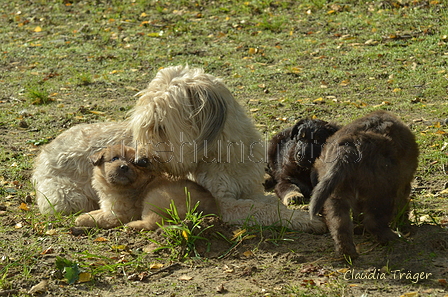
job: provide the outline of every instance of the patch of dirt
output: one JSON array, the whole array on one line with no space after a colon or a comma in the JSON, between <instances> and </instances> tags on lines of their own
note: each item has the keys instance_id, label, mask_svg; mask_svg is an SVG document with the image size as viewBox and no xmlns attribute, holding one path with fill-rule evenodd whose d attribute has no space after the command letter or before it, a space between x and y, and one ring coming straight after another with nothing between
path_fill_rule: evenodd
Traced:
<instances>
[{"instance_id":1,"label":"patch of dirt","mask_svg":"<svg viewBox=\"0 0 448 297\"><path fill-rule=\"evenodd\" d=\"M123 228L108 230L91 230L80 232L76 229L55 228L54 234L45 229L39 238L30 238L32 231L24 226L13 232L3 232L0 236L1 242L27 242L36 249L37 266L32 267L32 277L13 284L9 288L17 289L17 293L26 292L45 278L49 282L42 296L213 296L217 295L232 296L246 295L251 296L359 296L363 294L389 296L398 296L407 292L418 292L424 296L439 296L447 293L446 280L448 276L448 233L446 229L432 225L413 226L412 231L405 239L387 246L380 246L367 235L355 235L355 241L362 255L350 265L346 260L333 257L333 242L329 235L316 235L289 231L281 234L282 228L248 229L244 232L236 226L230 226L213 216L203 221L203 228L212 226L201 235L208 240L199 240L196 245L200 257L190 257L183 261L170 257L170 250L152 251L155 246L151 241L166 242L161 230L153 232L139 232ZM85 271L88 267L95 268L97 272L91 281L69 285L56 273L55 264L58 257L76 258ZM11 244L4 252L0 265L5 266L11 258L20 257L20 251L15 251ZM17 217L2 216L2 225L16 226L29 223ZM127 262L154 263L149 266L122 265L113 273L106 273L109 267ZM12 267L6 274L21 273L16 267ZM38 228L39 223L34 222L34 233ZM8 290L0 290L3 297ZM242 235L235 239L237 232Z\"/></svg>"}]
</instances>

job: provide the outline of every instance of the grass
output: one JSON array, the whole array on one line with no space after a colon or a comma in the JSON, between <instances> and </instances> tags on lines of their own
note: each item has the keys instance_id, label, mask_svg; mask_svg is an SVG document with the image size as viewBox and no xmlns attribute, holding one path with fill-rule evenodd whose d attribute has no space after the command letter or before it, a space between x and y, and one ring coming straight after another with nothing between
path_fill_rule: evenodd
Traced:
<instances>
[{"instance_id":1,"label":"grass","mask_svg":"<svg viewBox=\"0 0 448 297\"><path fill-rule=\"evenodd\" d=\"M34 191L29 181L34 159L40 148L69 127L81 123L122 120L135 103L135 93L144 88L162 66L185 64L203 68L208 72L223 79L236 97L244 105L260 131L270 136L303 117L315 117L344 124L373 110L386 109L396 113L415 133L420 149L420 161L412 198L416 216L413 223L441 223L446 216L446 171L448 167L447 140L448 97L446 92L448 85L447 56L448 10L445 1L327 1L319 0L291 1L260 0L182 1L52 1L48 0L32 1L19 0L6 3L0 8L0 39L2 46L0 53L0 124L0 205L6 207L6 212L0 216L1 248L7 252L7 259L0 259L0 285L4 289L16 286L29 288L38 272L42 274L55 267L52 257L41 253L50 248L92 273L99 284L125 271L141 273L155 260L137 251L141 245L138 240L146 241L145 235L137 234L130 236L124 227L108 231L99 230L80 238L69 234L75 217L50 217L40 215L33 203ZM250 242L249 250L256 250L264 241L275 242L280 249L290 236L286 229L256 226L251 229L247 226L245 235L256 236L255 240L236 238L228 244L242 247ZM186 238L179 234L193 226L177 220L178 228L165 229L178 240L170 246L184 254L195 255L194 244L187 249ZM291 285L289 293L299 296L335 294L347 290L341 285L330 291L302 287L300 283ZM107 238L106 242L94 241L99 237ZM111 246L128 246L120 251ZM30 210L18 208L24 202ZM174 248L179 243L184 249Z\"/></svg>"},{"instance_id":2,"label":"grass","mask_svg":"<svg viewBox=\"0 0 448 297\"><path fill-rule=\"evenodd\" d=\"M185 188L186 198L186 211L185 218L181 217L173 200L171 201L169 209L159 209L160 215L163 219L162 223L157 223L163 232L164 242L159 242L155 240L150 240L159 246L155 251L165 249L169 249L171 256L175 259L184 259L188 257L202 258L196 246L199 241L205 242L206 248L208 251L210 247L210 240L201 235L207 230L213 227L214 225L204 226L204 219L214 215L198 212L199 200L195 205L191 205L190 192Z\"/></svg>"}]
</instances>

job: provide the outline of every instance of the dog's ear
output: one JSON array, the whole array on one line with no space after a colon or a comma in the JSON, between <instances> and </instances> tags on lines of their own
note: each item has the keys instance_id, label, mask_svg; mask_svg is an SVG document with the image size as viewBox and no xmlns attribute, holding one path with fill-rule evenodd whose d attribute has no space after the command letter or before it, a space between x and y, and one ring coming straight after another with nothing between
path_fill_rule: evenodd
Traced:
<instances>
[{"instance_id":1,"label":"dog's ear","mask_svg":"<svg viewBox=\"0 0 448 297\"><path fill-rule=\"evenodd\" d=\"M293 127L291 131L290 139L292 140L295 139L301 129L301 126L304 124L305 120L301 119L303 120L299 120Z\"/></svg>"},{"instance_id":2,"label":"dog's ear","mask_svg":"<svg viewBox=\"0 0 448 297\"><path fill-rule=\"evenodd\" d=\"M104 157L105 153L104 150L99 151L91 155L90 156L89 158L92 163L94 166L98 166L104 163Z\"/></svg>"},{"instance_id":3,"label":"dog's ear","mask_svg":"<svg viewBox=\"0 0 448 297\"><path fill-rule=\"evenodd\" d=\"M330 136L337 132L340 128L340 126L332 123L326 123L325 128L326 131L328 131L329 135Z\"/></svg>"}]
</instances>

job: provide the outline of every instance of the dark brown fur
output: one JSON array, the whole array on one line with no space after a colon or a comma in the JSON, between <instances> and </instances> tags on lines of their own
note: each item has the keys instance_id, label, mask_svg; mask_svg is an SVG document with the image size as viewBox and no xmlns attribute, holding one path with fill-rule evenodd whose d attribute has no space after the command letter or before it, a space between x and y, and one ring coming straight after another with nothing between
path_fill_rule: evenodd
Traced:
<instances>
[{"instance_id":1,"label":"dark brown fur","mask_svg":"<svg viewBox=\"0 0 448 297\"><path fill-rule=\"evenodd\" d=\"M362 213L363 217L362 222L366 230L375 236L381 244L399 238L389 227L389 223L401 213L407 219L409 198L411 188L410 184L418 164L418 148L413 134L407 126L389 112L383 111L376 111L349 124L330 137L319 158L315 164L319 179L319 183L314 189L310 205L310 213L312 217L317 215L323 207L327 225L334 240L337 253L356 258L358 254L353 241L353 223L349 213L351 209L354 218Z\"/></svg>"},{"instance_id":2,"label":"dark brown fur","mask_svg":"<svg viewBox=\"0 0 448 297\"><path fill-rule=\"evenodd\" d=\"M315 160L320 154L322 148L328 137L335 133L339 128L337 125L320 120L303 119L298 121L293 127L288 128L274 136L271 141L268 151L268 174L271 176L265 182L265 189L269 190L275 187L275 192L285 205L305 203L309 200L313 186L311 178L311 170Z\"/></svg>"}]
</instances>

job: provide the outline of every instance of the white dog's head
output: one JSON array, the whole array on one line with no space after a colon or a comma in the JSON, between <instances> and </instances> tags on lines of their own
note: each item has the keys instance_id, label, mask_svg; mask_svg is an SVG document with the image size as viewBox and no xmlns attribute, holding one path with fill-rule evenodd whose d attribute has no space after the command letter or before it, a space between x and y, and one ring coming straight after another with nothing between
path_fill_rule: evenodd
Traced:
<instances>
[{"instance_id":1,"label":"white dog's head","mask_svg":"<svg viewBox=\"0 0 448 297\"><path fill-rule=\"evenodd\" d=\"M188 163L194 154L201 153L206 145L210 150L224 129L229 107L235 101L231 93L221 80L209 74L204 73L202 69L191 69L187 66L175 66L160 70L145 90L138 93L140 97L135 107L131 112L129 123L129 127L137 144L158 153L162 162L169 162L174 157L176 162L183 162L178 158L189 158Z\"/></svg>"}]
</instances>

